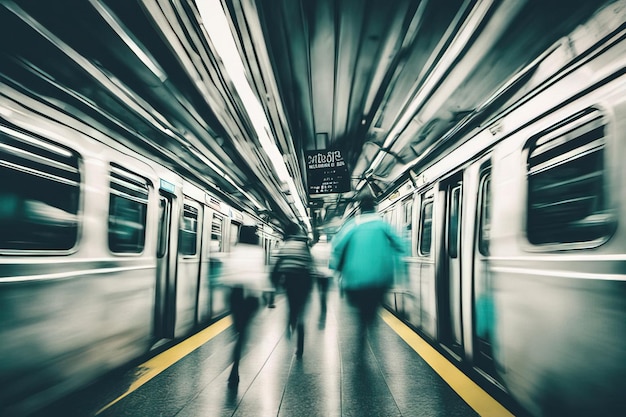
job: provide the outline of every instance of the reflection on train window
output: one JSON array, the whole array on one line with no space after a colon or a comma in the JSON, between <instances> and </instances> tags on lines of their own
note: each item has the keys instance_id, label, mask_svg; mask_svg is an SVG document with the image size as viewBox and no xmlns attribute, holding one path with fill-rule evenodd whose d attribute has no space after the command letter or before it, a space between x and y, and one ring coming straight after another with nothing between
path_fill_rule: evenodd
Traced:
<instances>
[{"instance_id":1,"label":"reflection on train window","mask_svg":"<svg viewBox=\"0 0 626 417\"><path fill-rule=\"evenodd\" d=\"M78 216L81 178L79 168L79 158L77 154L69 150L4 127L0 127L0 250L21 251L41 250L48 251L66 251L75 247L78 236Z\"/></svg>"},{"instance_id":2,"label":"reflection on train window","mask_svg":"<svg viewBox=\"0 0 626 417\"><path fill-rule=\"evenodd\" d=\"M240 233L239 231L241 226L237 223L232 222L230 225L229 238L230 236L229 243L229 248L233 248L237 243Z\"/></svg>"},{"instance_id":3,"label":"reflection on train window","mask_svg":"<svg viewBox=\"0 0 626 417\"><path fill-rule=\"evenodd\" d=\"M145 243L146 218L148 199L148 185L145 179L129 172L112 163L111 167L110 178L109 226L108 241L110 250L115 253L142 253Z\"/></svg>"},{"instance_id":4,"label":"reflection on train window","mask_svg":"<svg viewBox=\"0 0 626 417\"><path fill-rule=\"evenodd\" d=\"M569 243L591 241L607 236L613 231L614 221L610 212L606 196L606 181L604 167L605 139L605 123L600 113L596 110L587 110L567 121L554 127L533 140L528 151L528 207L527 230L528 240L533 244Z\"/></svg>"},{"instance_id":5,"label":"reflection on train window","mask_svg":"<svg viewBox=\"0 0 626 417\"><path fill-rule=\"evenodd\" d=\"M432 199L426 199L422 204L420 226L419 253L422 255L430 255L431 251L432 237L432 226L433 204Z\"/></svg>"},{"instance_id":6,"label":"reflection on train window","mask_svg":"<svg viewBox=\"0 0 626 417\"><path fill-rule=\"evenodd\" d=\"M480 203L479 212L480 218L478 242L479 253L485 256L489 255L489 245L491 222L491 176L489 170L483 174L483 175L480 181L480 188L479 193Z\"/></svg>"},{"instance_id":7,"label":"reflection on train window","mask_svg":"<svg viewBox=\"0 0 626 417\"><path fill-rule=\"evenodd\" d=\"M197 253L198 209L185 203L180 233L180 251L182 255L191 256L195 255Z\"/></svg>"}]
</instances>

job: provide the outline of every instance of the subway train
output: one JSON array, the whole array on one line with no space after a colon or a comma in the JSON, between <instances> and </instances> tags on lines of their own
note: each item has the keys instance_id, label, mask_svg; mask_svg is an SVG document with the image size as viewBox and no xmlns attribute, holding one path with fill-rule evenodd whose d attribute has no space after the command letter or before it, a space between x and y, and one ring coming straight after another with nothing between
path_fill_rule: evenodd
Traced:
<instances>
[{"instance_id":1,"label":"subway train","mask_svg":"<svg viewBox=\"0 0 626 417\"><path fill-rule=\"evenodd\" d=\"M223 202L203 188L160 164L147 159L83 124L78 119L48 107L5 86L0 117L0 338L0 415L27 415L115 368L138 359L172 341L183 338L228 312L227 289L219 279L221 260L236 242L241 228L252 224L260 238L258 245L268 252L280 235L272 226Z\"/></svg>"},{"instance_id":2,"label":"subway train","mask_svg":"<svg viewBox=\"0 0 626 417\"><path fill-rule=\"evenodd\" d=\"M626 9L621 1L603 10L522 71L515 83L503 87L502 98L495 97L492 106L476 113L478 122L454 138L458 145L441 157L421 163L388 194L380 197L379 211L410 243L405 267L385 302L389 309L486 386L512 399L532 416L556 416L623 415L626 403L622 384L626 376L626 148Z\"/></svg>"},{"instance_id":3,"label":"subway train","mask_svg":"<svg viewBox=\"0 0 626 417\"><path fill-rule=\"evenodd\" d=\"M468 124L442 143L457 144L433 160L420 160L393 192L381 197L379 210L411 244L404 268L399 268L397 283L385 300L388 308L470 374L515 401L532 416L620 415L626 404L620 383L626 379L626 232L620 221L626 220L626 165L620 160L626 153L626 8L623 1L612 4L547 51L468 118ZM259 221L233 209L196 182L136 153L67 114L3 85L0 112L0 365L0 415L23 415L42 407L115 368L185 336L227 313L226 289L220 281L222 264L246 224ZM257 227L267 263L280 234L268 224Z\"/></svg>"}]
</instances>

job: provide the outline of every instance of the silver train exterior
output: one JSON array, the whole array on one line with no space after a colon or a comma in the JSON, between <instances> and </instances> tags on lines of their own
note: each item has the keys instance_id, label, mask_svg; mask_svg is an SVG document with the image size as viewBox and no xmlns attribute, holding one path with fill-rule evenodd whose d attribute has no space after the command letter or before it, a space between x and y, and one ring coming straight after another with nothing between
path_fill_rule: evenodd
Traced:
<instances>
[{"instance_id":1,"label":"silver train exterior","mask_svg":"<svg viewBox=\"0 0 626 417\"><path fill-rule=\"evenodd\" d=\"M455 149L411 175L378 205L380 212L402 232L411 246L404 280L400 278L387 300L388 307L468 372L514 401L533 416L555 416L622 415L626 403L622 384L626 377L626 150L626 3L622 1L607 7L552 48L521 73L526 79L518 91L479 125L464 135Z\"/></svg>"},{"instance_id":2,"label":"silver train exterior","mask_svg":"<svg viewBox=\"0 0 626 417\"><path fill-rule=\"evenodd\" d=\"M115 368L142 357L167 342L185 337L227 313L227 288L220 283L221 258L225 257L236 240L243 223L257 220L230 207L205 190L170 170L137 154L79 120L4 85L0 97L0 348L0 414L5 416L29 414ZM259 228L261 247L269 251L278 235L268 224Z\"/></svg>"}]
</instances>

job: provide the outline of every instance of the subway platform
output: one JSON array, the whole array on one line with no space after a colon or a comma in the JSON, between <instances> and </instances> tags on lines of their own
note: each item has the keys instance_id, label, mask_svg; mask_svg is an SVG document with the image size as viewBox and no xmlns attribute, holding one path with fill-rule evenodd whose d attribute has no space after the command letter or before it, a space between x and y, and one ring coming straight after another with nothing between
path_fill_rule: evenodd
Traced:
<instances>
[{"instance_id":1,"label":"subway platform","mask_svg":"<svg viewBox=\"0 0 626 417\"><path fill-rule=\"evenodd\" d=\"M326 317L322 317L317 293L313 294L307 313L305 346L302 358L296 357L296 336L289 338L286 329L287 303L283 296L278 295L274 308L261 306L252 320L240 365L240 382L236 388L228 387L228 378L232 363L232 352L236 338L229 315L193 336L167 349L143 363L115 372L41 412L41 416L157 417L237 416L241 417L302 416L346 417L351 416L423 416L427 417L508 416L513 414L478 386L386 310L381 310L375 326L369 334L366 346L357 343L356 315L336 289L328 293L328 307Z\"/></svg>"}]
</instances>

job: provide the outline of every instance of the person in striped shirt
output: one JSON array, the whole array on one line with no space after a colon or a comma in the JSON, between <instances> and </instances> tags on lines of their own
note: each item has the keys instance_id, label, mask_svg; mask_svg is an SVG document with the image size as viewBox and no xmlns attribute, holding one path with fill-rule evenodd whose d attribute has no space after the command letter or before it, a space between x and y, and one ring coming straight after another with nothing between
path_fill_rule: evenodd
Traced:
<instances>
[{"instance_id":1,"label":"person in striped shirt","mask_svg":"<svg viewBox=\"0 0 626 417\"><path fill-rule=\"evenodd\" d=\"M287 333L290 338L292 332L297 331L297 347L296 354L298 358L302 358L304 345L304 322L303 318L312 289L312 276L313 262L311 253L308 243L308 238L298 224L292 223L285 228L285 238L276 256L276 260L271 275L272 281L277 288L284 287L286 294L289 308Z\"/></svg>"}]
</instances>

